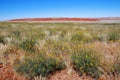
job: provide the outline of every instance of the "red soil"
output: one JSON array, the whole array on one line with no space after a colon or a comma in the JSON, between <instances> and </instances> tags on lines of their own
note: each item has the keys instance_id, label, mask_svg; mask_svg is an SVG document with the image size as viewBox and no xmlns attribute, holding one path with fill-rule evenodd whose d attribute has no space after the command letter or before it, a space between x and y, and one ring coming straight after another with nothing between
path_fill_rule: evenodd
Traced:
<instances>
[{"instance_id":1,"label":"red soil","mask_svg":"<svg viewBox=\"0 0 120 80\"><path fill-rule=\"evenodd\" d=\"M0 80L26 80L26 78L17 74L14 70L11 65L7 64L8 65L3 65L1 62L0 67Z\"/></svg>"},{"instance_id":2,"label":"red soil","mask_svg":"<svg viewBox=\"0 0 120 80\"><path fill-rule=\"evenodd\" d=\"M97 21L97 19L95 18L26 18L24 19L14 19L9 21Z\"/></svg>"},{"instance_id":3,"label":"red soil","mask_svg":"<svg viewBox=\"0 0 120 80\"><path fill-rule=\"evenodd\" d=\"M84 74L83 76L79 76L79 75L74 69L71 74L66 73L69 71L65 70L63 70L56 72L56 73L51 75L48 80L96 80L94 79L91 77ZM97 80L120 80L120 75L116 74L117 75L111 75L113 74L109 75L105 74L103 75L98 79Z\"/></svg>"},{"instance_id":4,"label":"red soil","mask_svg":"<svg viewBox=\"0 0 120 80\"><path fill-rule=\"evenodd\" d=\"M55 73L49 76L48 80L94 80L92 77L84 75L83 76L79 76L79 74L74 70L73 69L71 74L68 74L68 70L66 69L64 70L62 70ZM4 65L1 63L0 64L0 80L29 80L23 76L20 75L16 73L12 66L10 64ZM100 76L102 77L97 80L120 80L120 75L112 76L114 75L102 75L104 76ZM35 79L38 80L42 80L40 79Z\"/></svg>"},{"instance_id":5,"label":"red soil","mask_svg":"<svg viewBox=\"0 0 120 80\"><path fill-rule=\"evenodd\" d=\"M65 70L63 70L58 72L57 72L51 76L50 76L48 80L93 80L90 76L82 75L84 76L79 76L79 75L74 69L71 74L66 73L69 71Z\"/></svg>"},{"instance_id":6,"label":"red soil","mask_svg":"<svg viewBox=\"0 0 120 80\"><path fill-rule=\"evenodd\" d=\"M108 17L104 18L29 18L17 19L13 19L8 21L14 21L12 22L17 21L93 21L106 20L120 20L120 17Z\"/></svg>"}]
</instances>

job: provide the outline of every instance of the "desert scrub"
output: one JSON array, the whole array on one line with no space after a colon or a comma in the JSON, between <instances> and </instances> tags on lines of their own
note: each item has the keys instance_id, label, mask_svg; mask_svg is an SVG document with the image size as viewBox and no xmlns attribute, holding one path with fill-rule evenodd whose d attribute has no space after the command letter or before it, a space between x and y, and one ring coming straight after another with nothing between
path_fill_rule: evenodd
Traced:
<instances>
[{"instance_id":1,"label":"desert scrub","mask_svg":"<svg viewBox=\"0 0 120 80\"><path fill-rule=\"evenodd\" d=\"M33 38L42 40L45 39L46 35L44 31L42 30L35 30L34 33L33 31L31 36L33 37Z\"/></svg>"},{"instance_id":2,"label":"desert scrub","mask_svg":"<svg viewBox=\"0 0 120 80\"><path fill-rule=\"evenodd\" d=\"M36 40L34 39L27 39L23 41L19 46L23 49L30 52L35 52L35 48Z\"/></svg>"},{"instance_id":3,"label":"desert scrub","mask_svg":"<svg viewBox=\"0 0 120 80\"><path fill-rule=\"evenodd\" d=\"M116 41L120 39L120 31L118 30L113 30L109 32L108 37L108 41Z\"/></svg>"},{"instance_id":4,"label":"desert scrub","mask_svg":"<svg viewBox=\"0 0 120 80\"><path fill-rule=\"evenodd\" d=\"M82 32L78 32L74 34L73 33L71 40L72 41L83 41L84 36Z\"/></svg>"},{"instance_id":5,"label":"desert scrub","mask_svg":"<svg viewBox=\"0 0 120 80\"><path fill-rule=\"evenodd\" d=\"M0 43L4 44L4 45L8 43L6 39L5 40L5 36L0 36Z\"/></svg>"},{"instance_id":6,"label":"desert scrub","mask_svg":"<svg viewBox=\"0 0 120 80\"><path fill-rule=\"evenodd\" d=\"M112 71L111 69L112 73L116 74L120 74L120 55L119 52L115 58L114 63L113 61Z\"/></svg>"},{"instance_id":7,"label":"desert scrub","mask_svg":"<svg viewBox=\"0 0 120 80\"><path fill-rule=\"evenodd\" d=\"M98 59L100 59L94 50L85 48L82 49L78 52L77 53L73 53L71 57L71 60L73 64L75 69L77 70L80 75L83 75L85 72L88 76L89 75L95 78L99 78L101 74L101 72L98 67L100 64L100 60Z\"/></svg>"},{"instance_id":8,"label":"desert scrub","mask_svg":"<svg viewBox=\"0 0 120 80\"><path fill-rule=\"evenodd\" d=\"M39 39L44 39L46 36L45 32L43 31L39 31L38 35Z\"/></svg>"},{"instance_id":9,"label":"desert scrub","mask_svg":"<svg viewBox=\"0 0 120 80\"><path fill-rule=\"evenodd\" d=\"M65 35L66 37L67 31L66 30L62 30L59 36L59 38L61 41L65 40Z\"/></svg>"},{"instance_id":10,"label":"desert scrub","mask_svg":"<svg viewBox=\"0 0 120 80\"><path fill-rule=\"evenodd\" d=\"M72 33L71 40L71 41L76 42L89 42L93 39L92 38L91 34L85 31L79 31L77 32L73 34Z\"/></svg>"},{"instance_id":11,"label":"desert scrub","mask_svg":"<svg viewBox=\"0 0 120 80\"><path fill-rule=\"evenodd\" d=\"M52 56L47 56L43 54L39 54L35 55L35 56L30 58L30 57L25 59L23 62L18 62L16 65L16 71L20 73L22 73L26 75L31 78L35 76L43 75L42 76L44 77L55 71L60 70L64 68L64 62L63 64L62 59L59 59Z\"/></svg>"},{"instance_id":12,"label":"desert scrub","mask_svg":"<svg viewBox=\"0 0 120 80\"><path fill-rule=\"evenodd\" d=\"M47 40L46 39L45 47L47 51L46 53L50 53L54 54L58 56L69 53L70 47L71 47L70 44L72 43L69 43L61 41Z\"/></svg>"},{"instance_id":13,"label":"desert scrub","mask_svg":"<svg viewBox=\"0 0 120 80\"><path fill-rule=\"evenodd\" d=\"M6 62L6 64L9 63L10 65L14 65L15 61L22 61L24 59L24 55L25 55L24 51L21 50L17 47L13 45L10 45L3 54L3 56L4 60L3 58L5 64Z\"/></svg>"},{"instance_id":14,"label":"desert scrub","mask_svg":"<svg viewBox=\"0 0 120 80\"><path fill-rule=\"evenodd\" d=\"M13 35L17 38L19 38L21 34L22 33L18 30L14 30L16 31L13 31Z\"/></svg>"}]
</instances>

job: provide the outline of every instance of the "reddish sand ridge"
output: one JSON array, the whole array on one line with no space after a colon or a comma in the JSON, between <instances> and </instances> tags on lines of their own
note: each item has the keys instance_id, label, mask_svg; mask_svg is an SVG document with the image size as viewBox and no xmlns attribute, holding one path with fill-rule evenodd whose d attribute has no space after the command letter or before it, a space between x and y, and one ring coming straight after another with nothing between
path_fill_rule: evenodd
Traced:
<instances>
[{"instance_id":1,"label":"reddish sand ridge","mask_svg":"<svg viewBox=\"0 0 120 80\"><path fill-rule=\"evenodd\" d=\"M120 17L108 17L104 18L28 18L18 19L14 19L8 21L94 21L107 20L120 20Z\"/></svg>"},{"instance_id":2,"label":"reddish sand ridge","mask_svg":"<svg viewBox=\"0 0 120 80\"><path fill-rule=\"evenodd\" d=\"M26 18L24 19L14 19L9 21L96 21L98 19L94 18Z\"/></svg>"}]
</instances>

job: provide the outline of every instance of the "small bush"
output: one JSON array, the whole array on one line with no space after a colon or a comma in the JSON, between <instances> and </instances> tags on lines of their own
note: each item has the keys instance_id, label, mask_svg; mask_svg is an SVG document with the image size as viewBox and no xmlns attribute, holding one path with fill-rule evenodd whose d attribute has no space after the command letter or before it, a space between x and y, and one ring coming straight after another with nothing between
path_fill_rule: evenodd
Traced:
<instances>
[{"instance_id":1,"label":"small bush","mask_svg":"<svg viewBox=\"0 0 120 80\"><path fill-rule=\"evenodd\" d=\"M21 32L17 30L12 32L14 33L12 34L14 34L16 38L20 37Z\"/></svg>"},{"instance_id":2,"label":"small bush","mask_svg":"<svg viewBox=\"0 0 120 80\"><path fill-rule=\"evenodd\" d=\"M36 43L37 42L33 39L27 39L21 43L20 46L21 48L27 51L34 52L35 52L35 47L34 47Z\"/></svg>"},{"instance_id":3,"label":"small bush","mask_svg":"<svg viewBox=\"0 0 120 80\"><path fill-rule=\"evenodd\" d=\"M82 32L78 32L78 33L73 34L71 40L74 41L83 41L84 36Z\"/></svg>"},{"instance_id":4,"label":"small bush","mask_svg":"<svg viewBox=\"0 0 120 80\"><path fill-rule=\"evenodd\" d=\"M118 56L116 57L114 62L113 65L112 72L115 73L120 74L120 55L116 55Z\"/></svg>"},{"instance_id":5,"label":"small bush","mask_svg":"<svg viewBox=\"0 0 120 80\"><path fill-rule=\"evenodd\" d=\"M106 41L106 34L104 33L99 33L98 36L97 40L100 41L104 41L102 42Z\"/></svg>"},{"instance_id":6,"label":"small bush","mask_svg":"<svg viewBox=\"0 0 120 80\"><path fill-rule=\"evenodd\" d=\"M60 40L65 40L65 35L66 37L67 31L65 30L63 30L60 34L59 36Z\"/></svg>"},{"instance_id":7,"label":"small bush","mask_svg":"<svg viewBox=\"0 0 120 80\"><path fill-rule=\"evenodd\" d=\"M39 39L44 39L46 35L44 32L40 31L39 34Z\"/></svg>"},{"instance_id":8,"label":"small bush","mask_svg":"<svg viewBox=\"0 0 120 80\"><path fill-rule=\"evenodd\" d=\"M83 75L85 72L87 75L91 75L92 77L99 78L101 73L102 72L98 69L99 63L100 65L99 58L99 57L94 54L96 53L92 50L86 49L82 49L77 53L72 54L72 58L71 56L72 62L73 64L75 69L81 74L79 75Z\"/></svg>"},{"instance_id":9,"label":"small bush","mask_svg":"<svg viewBox=\"0 0 120 80\"><path fill-rule=\"evenodd\" d=\"M7 44L7 41L4 36L0 36L0 43L5 44L3 45Z\"/></svg>"},{"instance_id":10,"label":"small bush","mask_svg":"<svg viewBox=\"0 0 120 80\"><path fill-rule=\"evenodd\" d=\"M46 33L45 35L44 31L41 30L37 32L32 34L32 38L33 37L36 39L40 39L41 40L45 38L46 37Z\"/></svg>"},{"instance_id":11,"label":"small bush","mask_svg":"<svg viewBox=\"0 0 120 80\"><path fill-rule=\"evenodd\" d=\"M92 41L92 37L91 34L86 32L87 33L83 32L78 32L74 34L73 33L71 40L72 41L76 42L80 41L84 42L88 42Z\"/></svg>"},{"instance_id":12,"label":"small bush","mask_svg":"<svg viewBox=\"0 0 120 80\"><path fill-rule=\"evenodd\" d=\"M120 32L118 31L111 31L110 33L109 31L108 37L108 41L116 41L120 39Z\"/></svg>"},{"instance_id":13,"label":"small bush","mask_svg":"<svg viewBox=\"0 0 120 80\"><path fill-rule=\"evenodd\" d=\"M62 70L60 69L64 68L64 63L62 62L63 61L54 57L46 56L42 54L39 54L34 57L30 58L26 58L24 61L17 64L16 69L17 72L23 73L32 78L32 77L42 75L43 77L48 75L53 72L57 70Z\"/></svg>"}]
</instances>

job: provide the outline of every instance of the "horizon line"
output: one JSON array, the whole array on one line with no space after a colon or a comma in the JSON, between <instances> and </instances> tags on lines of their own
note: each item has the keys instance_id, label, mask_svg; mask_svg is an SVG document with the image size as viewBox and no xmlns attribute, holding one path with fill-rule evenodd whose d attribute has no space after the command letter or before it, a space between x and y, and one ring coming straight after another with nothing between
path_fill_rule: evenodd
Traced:
<instances>
[{"instance_id":1,"label":"horizon line","mask_svg":"<svg viewBox=\"0 0 120 80\"><path fill-rule=\"evenodd\" d=\"M84 18L82 19L86 18L93 19L99 18L97 19L102 18L120 18L120 16L113 16L109 17L24 17L18 18L6 19L7 20L22 19L27 19L38 18L42 18L40 19L45 18L43 19L48 18ZM0 19L0 21L1 21L1 20ZM4 19L4 21L5 21L5 20Z\"/></svg>"}]
</instances>

